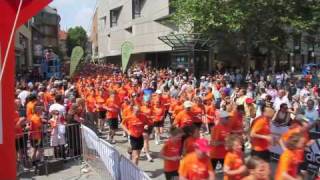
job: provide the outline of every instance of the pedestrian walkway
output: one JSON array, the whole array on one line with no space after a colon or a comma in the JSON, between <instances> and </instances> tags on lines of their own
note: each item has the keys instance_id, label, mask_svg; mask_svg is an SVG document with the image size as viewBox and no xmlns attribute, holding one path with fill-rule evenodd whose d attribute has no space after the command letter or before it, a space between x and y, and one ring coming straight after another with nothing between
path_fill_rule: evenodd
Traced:
<instances>
[{"instance_id":1,"label":"pedestrian walkway","mask_svg":"<svg viewBox=\"0 0 320 180\"><path fill-rule=\"evenodd\" d=\"M103 180L99 176L94 170L89 167L82 169L83 165L80 165L79 162L77 162L73 161L68 163L65 165L66 169L57 173L51 174L47 176L39 176L33 177L33 179L38 180ZM21 180L28 179L32 179L30 178L21 178Z\"/></svg>"}]
</instances>

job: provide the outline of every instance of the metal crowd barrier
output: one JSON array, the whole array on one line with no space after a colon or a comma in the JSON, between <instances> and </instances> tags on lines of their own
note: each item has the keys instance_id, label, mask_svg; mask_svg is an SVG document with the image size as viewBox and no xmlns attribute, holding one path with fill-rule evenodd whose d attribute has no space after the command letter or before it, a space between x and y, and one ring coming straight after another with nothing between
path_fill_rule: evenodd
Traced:
<instances>
[{"instance_id":1,"label":"metal crowd barrier","mask_svg":"<svg viewBox=\"0 0 320 180\"><path fill-rule=\"evenodd\" d=\"M20 134L16 135L17 164L17 177L31 176L38 175L46 175L63 170L64 166L64 162L71 160L76 160L81 164L82 151L81 130L81 124L67 124L65 127L65 133L61 137L66 141L59 146L53 147L50 142L51 140L51 134L52 130L45 123L41 131L26 131ZM37 133L41 137L39 140L35 140L31 135ZM32 160L32 155L36 148L37 150L36 158Z\"/></svg>"},{"instance_id":2,"label":"metal crowd barrier","mask_svg":"<svg viewBox=\"0 0 320 180\"><path fill-rule=\"evenodd\" d=\"M145 172L140 169L124 156L119 153L112 145L100 138L89 128L83 125L82 124L82 128L83 153L83 157L84 161L88 163L103 179L112 180L151 180Z\"/></svg>"}]
</instances>

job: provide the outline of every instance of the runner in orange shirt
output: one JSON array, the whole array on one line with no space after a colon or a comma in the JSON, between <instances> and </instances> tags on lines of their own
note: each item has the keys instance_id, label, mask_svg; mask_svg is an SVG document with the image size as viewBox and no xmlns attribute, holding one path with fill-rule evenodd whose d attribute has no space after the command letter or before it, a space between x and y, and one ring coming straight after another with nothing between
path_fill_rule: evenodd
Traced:
<instances>
[{"instance_id":1,"label":"runner in orange shirt","mask_svg":"<svg viewBox=\"0 0 320 180\"><path fill-rule=\"evenodd\" d=\"M184 110L178 113L176 117L175 116L174 126L181 128L185 128L187 126L191 126L193 123L193 115L191 109L193 105L193 103L189 101L185 101L183 104Z\"/></svg>"},{"instance_id":2,"label":"runner in orange shirt","mask_svg":"<svg viewBox=\"0 0 320 180\"><path fill-rule=\"evenodd\" d=\"M104 107L105 102L106 100L104 96L104 90L102 89L100 89L97 96L95 97L96 101L96 107L98 115L98 126L100 133L104 131L105 122L106 116L106 112L107 112L105 108Z\"/></svg>"},{"instance_id":3,"label":"runner in orange shirt","mask_svg":"<svg viewBox=\"0 0 320 180\"><path fill-rule=\"evenodd\" d=\"M129 138L132 151L132 160L134 164L138 165L139 157L140 157L140 153L144 145L144 143L143 134L144 130L148 128L148 123L145 119L145 117L141 114L140 109L138 106L134 106L132 114L125 119L121 124L124 131L126 131L130 136Z\"/></svg>"},{"instance_id":4,"label":"runner in orange shirt","mask_svg":"<svg viewBox=\"0 0 320 180\"><path fill-rule=\"evenodd\" d=\"M93 126L97 125L96 119L97 121L96 112L96 98L95 91L96 90L92 89L88 92L90 92L88 96L84 98L87 100L85 101L87 117L88 117L87 121Z\"/></svg>"},{"instance_id":5,"label":"runner in orange shirt","mask_svg":"<svg viewBox=\"0 0 320 180\"><path fill-rule=\"evenodd\" d=\"M193 125L189 127L188 128L187 127L188 131L186 134L185 140L183 142L183 152L182 154L184 155L194 152L195 148L195 147L194 143L195 145L196 140L200 138L200 129L197 127Z\"/></svg>"},{"instance_id":6,"label":"runner in orange shirt","mask_svg":"<svg viewBox=\"0 0 320 180\"><path fill-rule=\"evenodd\" d=\"M109 138L111 142L111 143L115 143L115 140L113 139L116 131L118 128L118 117L120 110L120 105L118 100L116 96L116 92L115 91L111 91L110 96L107 100L105 106L106 111L107 109L107 116L106 114L108 125L109 123L110 130L109 134Z\"/></svg>"},{"instance_id":7,"label":"runner in orange shirt","mask_svg":"<svg viewBox=\"0 0 320 180\"><path fill-rule=\"evenodd\" d=\"M268 163L267 163L263 160L257 157L251 157L247 160L246 164L247 170L248 168L249 175L243 178L242 180L269 180L270 178L271 173L270 168Z\"/></svg>"},{"instance_id":8,"label":"runner in orange shirt","mask_svg":"<svg viewBox=\"0 0 320 180\"><path fill-rule=\"evenodd\" d=\"M200 130L201 128L205 112L205 109L203 105L202 101L200 97L195 97L194 99L195 103L193 105L191 110L193 115L193 124L199 128Z\"/></svg>"},{"instance_id":9,"label":"runner in orange shirt","mask_svg":"<svg viewBox=\"0 0 320 180\"><path fill-rule=\"evenodd\" d=\"M300 156L301 158L302 163L300 164L299 168L306 179L307 177L307 173L308 163L306 158L305 160L305 149L306 147L310 147L315 141L311 139L310 140L309 133L310 129L311 129L319 122L315 122L313 125L309 125L309 120L304 116L300 114L298 114L295 118L295 119L291 121L291 124L288 131L283 134L280 139L279 143L283 150L285 150L287 149L286 144L291 136L298 133L301 133L305 141L305 144L303 149L299 149L301 150L296 153L300 152L299 158Z\"/></svg>"},{"instance_id":10,"label":"runner in orange shirt","mask_svg":"<svg viewBox=\"0 0 320 180\"><path fill-rule=\"evenodd\" d=\"M225 157L224 162L224 169L223 167L224 175L224 180L241 180L243 176L246 171L247 170L245 165L244 164L241 139L242 138L237 135L233 134L234 135L229 135L226 140L226 148L228 152Z\"/></svg>"},{"instance_id":11,"label":"runner in orange shirt","mask_svg":"<svg viewBox=\"0 0 320 180\"><path fill-rule=\"evenodd\" d=\"M178 171L181 158L181 155L180 150L182 147L182 139L181 139L184 133L183 133L182 129L174 128L176 127L171 127L170 131L170 135L169 139L165 142L160 152L160 156L164 159L164 171L166 178L166 180L170 180L177 179L179 176Z\"/></svg>"},{"instance_id":12,"label":"runner in orange shirt","mask_svg":"<svg viewBox=\"0 0 320 180\"><path fill-rule=\"evenodd\" d=\"M220 118L219 122L216 126L212 127L211 134L211 140L212 150L210 154L211 161L214 169L217 165L219 162L222 166L223 167L225 155L226 155L227 151L225 147L225 140L230 134L231 130L229 126L228 125L229 115L227 112L223 111L221 111L220 114Z\"/></svg>"},{"instance_id":13,"label":"runner in orange shirt","mask_svg":"<svg viewBox=\"0 0 320 180\"><path fill-rule=\"evenodd\" d=\"M250 133L251 141L252 148L251 155L259 157L267 162L270 162L270 154L269 147L272 141L272 138L270 130L270 121L272 118L274 114L274 110L272 108L266 107L263 110L263 115L255 119L252 124Z\"/></svg>"},{"instance_id":14,"label":"runner in orange shirt","mask_svg":"<svg viewBox=\"0 0 320 180\"><path fill-rule=\"evenodd\" d=\"M143 149L146 154L147 158L149 162L153 162L153 160L150 154L149 141L149 137L152 133L154 124L152 117L153 113L152 108L150 101L144 101L144 103L141 107L140 109L141 113L144 117L145 119L148 123L148 129L145 129L143 135L144 141L144 145Z\"/></svg>"},{"instance_id":15,"label":"runner in orange shirt","mask_svg":"<svg viewBox=\"0 0 320 180\"><path fill-rule=\"evenodd\" d=\"M161 101L157 101L156 103L155 101L155 106L153 107L152 114L154 122L155 132L155 142L158 146L160 143L161 139L161 135L163 132L164 120L165 112L165 108L161 103Z\"/></svg>"},{"instance_id":16,"label":"runner in orange shirt","mask_svg":"<svg viewBox=\"0 0 320 180\"><path fill-rule=\"evenodd\" d=\"M195 144L196 147L195 152L189 154L184 157L180 163L179 172L179 176L180 180L213 180L215 179L215 175L214 170L210 161L208 154L211 150L210 146L207 140L205 139L198 139Z\"/></svg>"},{"instance_id":17,"label":"runner in orange shirt","mask_svg":"<svg viewBox=\"0 0 320 180\"><path fill-rule=\"evenodd\" d=\"M299 150L304 148L305 146L305 141L301 133L296 133L289 137L289 138L286 144L287 149L282 153L278 162L278 164L275 176L275 180L289 180L287 179L297 180L299 179L298 172L298 167L301 162L301 158L298 157L300 154Z\"/></svg>"},{"instance_id":18,"label":"runner in orange shirt","mask_svg":"<svg viewBox=\"0 0 320 180\"><path fill-rule=\"evenodd\" d=\"M216 124L217 124L216 109L215 105L215 101L205 101L206 105L205 106L205 122L204 122L206 125L207 129L207 133L209 133L210 135L212 127Z\"/></svg>"}]
</instances>

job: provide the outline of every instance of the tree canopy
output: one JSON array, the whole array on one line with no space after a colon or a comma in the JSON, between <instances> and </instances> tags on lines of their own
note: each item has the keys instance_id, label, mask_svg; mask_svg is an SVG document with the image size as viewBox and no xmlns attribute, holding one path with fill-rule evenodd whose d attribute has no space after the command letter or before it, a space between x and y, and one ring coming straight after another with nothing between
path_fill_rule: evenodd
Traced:
<instances>
[{"instance_id":1,"label":"tree canopy","mask_svg":"<svg viewBox=\"0 0 320 180\"><path fill-rule=\"evenodd\" d=\"M81 46L84 50L86 49L86 45L88 40L87 34L83 27L79 26L76 26L76 27L68 29L67 44L67 54L70 58L72 51L72 49L76 46Z\"/></svg>"},{"instance_id":2,"label":"tree canopy","mask_svg":"<svg viewBox=\"0 0 320 180\"><path fill-rule=\"evenodd\" d=\"M176 11L172 17L173 21L183 30L187 32L197 32L212 38L216 38L217 34L223 34L224 38L231 37L234 43L239 43L249 51L260 47L264 47L274 51L285 51L288 38L298 36L303 32L307 32L312 36L318 33L320 18L320 0L233 0L172 0L172 5Z\"/></svg>"}]
</instances>

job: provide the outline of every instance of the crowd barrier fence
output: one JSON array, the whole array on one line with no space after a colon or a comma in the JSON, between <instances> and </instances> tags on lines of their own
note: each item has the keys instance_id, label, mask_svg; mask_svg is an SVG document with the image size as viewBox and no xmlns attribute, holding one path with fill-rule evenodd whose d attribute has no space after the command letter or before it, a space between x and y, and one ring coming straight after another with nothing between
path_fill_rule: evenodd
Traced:
<instances>
[{"instance_id":1,"label":"crowd barrier fence","mask_svg":"<svg viewBox=\"0 0 320 180\"><path fill-rule=\"evenodd\" d=\"M23 177L24 174L45 175L62 170L64 162L70 160L75 160L81 163L82 148L81 133L81 124L67 124L65 127L64 134L60 137L62 137L64 142L59 146L53 147L51 141L53 136L52 133L52 129L48 127L45 123L40 131L25 131L16 135L17 166L17 177ZM33 158L33 155L37 148L36 158Z\"/></svg>"},{"instance_id":2,"label":"crowd barrier fence","mask_svg":"<svg viewBox=\"0 0 320 180\"><path fill-rule=\"evenodd\" d=\"M83 155L84 161L86 161L99 175L105 179L116 180L152 180L145 172L140 169L124 156L119 153L112 145L97 136L96 133L86 126L82 125L82 133Z\"/></svg>"}]
</instances>

